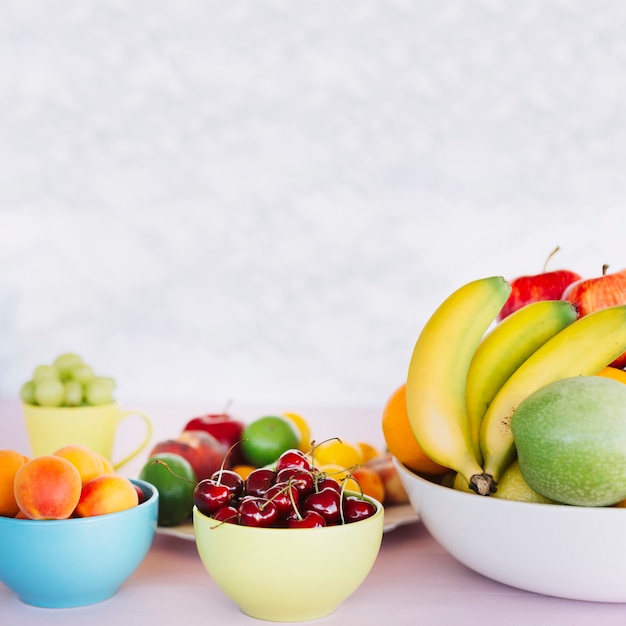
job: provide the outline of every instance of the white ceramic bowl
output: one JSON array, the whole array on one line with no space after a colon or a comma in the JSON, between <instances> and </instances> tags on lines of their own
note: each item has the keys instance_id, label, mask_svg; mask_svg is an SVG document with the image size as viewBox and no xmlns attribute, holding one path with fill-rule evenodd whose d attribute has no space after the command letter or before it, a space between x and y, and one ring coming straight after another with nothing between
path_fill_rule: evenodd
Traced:
<instances>
[{"instance_id":1,"label":"white ceramic bowl","mask_svg":"<svg viewBox=\"0 0 626 626\"><path fill-rule=\"evenodd\" d=\"M520 589L552 596L580 600L610 602L626 602L626 508L599 508L517 502L466 493L431 482L413 473L396 460L396 465L411 502L428 531L456 559L473 570L489 578Z\"/></svg>"}]
</instances>

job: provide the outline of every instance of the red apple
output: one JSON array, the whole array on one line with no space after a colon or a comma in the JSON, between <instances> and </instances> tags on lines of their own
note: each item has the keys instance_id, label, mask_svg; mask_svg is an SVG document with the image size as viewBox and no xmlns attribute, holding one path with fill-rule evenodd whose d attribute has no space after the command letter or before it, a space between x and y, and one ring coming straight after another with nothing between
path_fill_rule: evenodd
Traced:
<instances>
[{"instance_id":1,"label":"red apple","mask_svg":"<svg viewBox=\"0 0 626 626\"><path fill-rule=\"evenodd\" d=\"M207 432L187 430L182 432L176 439L170 439L159 442L153 448L149 456L163 452L176 453L185 458L191 465L199 481L209 477L224 464L224 467L229 467L228 462L223 462L228 448Z\"/></svg>"},{"instance_id":2,"label":"red apple","mask_svg":"<svg viewBox=\"0 0 626 626\"><path fill-rule=\"evenodd\" d=\"M569 286L563 294L563 298L576 306L580 318L592 312L613 306L626 304L626 269L612 274L607 274L608 266L604 265L600 276L579 280ZM626 353L614 361L610 366L621 368L626 367Z\"/></svg>"},{"instance_id":3,"label":"red apple","mask_svg":"<svg viewBox=\"0 0 626 626\"><path fill-rule=\"evenodd\" d=\"M558 246L549 256L541 273L533 275L526 275L516 278L510 282L512 290L497 319L500 321L515 311L535 301L548 300L557 300L562 299L564 290L572 283L582 279L580 275L572 271L564 269L551 271L545 271L550 258L559 250Z\"/></svg>"},{"instance_id":4,"label":"red apple","mask_svg":"<svg viewBox=\"0 0 626 626\"><path fill-rule=\"evenodd\" d=\"M197 430L207 432L224 445L228 453L228 462L232 466L243 463L243 456L240 444L241 437L245 424L226 413L209 414L193 418L185 426L183 432L190 430L192 431Z\"/></svg>"}]
</instances>

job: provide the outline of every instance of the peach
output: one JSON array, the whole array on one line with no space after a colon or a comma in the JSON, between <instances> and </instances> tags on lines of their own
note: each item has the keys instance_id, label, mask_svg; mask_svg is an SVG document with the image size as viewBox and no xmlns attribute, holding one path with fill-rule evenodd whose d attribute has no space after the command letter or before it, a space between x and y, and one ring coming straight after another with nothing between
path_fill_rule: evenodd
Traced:
<instances>
[{"instance_id":1,"label":"peach","mask_svg":"<svg viewBox=\"0 0 626 626\"><path fill-rule=\"evenodd\" d=\"M137 506L139 501L138 494L132 482L124 476L117 474L105 474L92 479L83 486L79 501L75 513L80 517L94 516L117 512Z\"/></svg>"},{"instance_id":2,"label":"peach","mask_svg":"<svg viewBox=\"0 0 626 626\"><path fill-rule=\"evenodd\" d=\"M81 477L81 481L83 485L92 479L104 473L104 467L100 455L84 445L78 444L69 444L57 450L53 455L65 458L73 464L78 470Z\"/></svg>"},{"instance_id":3,"label":"peach","mask_svg":"<svg viewBox=\"0 0 626 626\"><path fill-rule=\"evenodd\" d=\"M30 519L66 519L71 516L80 498L82 485L81 477L77 468L67 459L54 455L43 455L30 460L19 467L15 475L14 484L14 493L17 504L24 515Z\"/></svg>"},{"instance_id":4,"label":"peach","mask_svg":"<svg viewBox=\"0 0 626 626\"><path fill-rule=\"evenodd\" d=\"M28 458L17 452L12 450L0 450L0 516L13 517L19 512L19 507L15 499L14 490L14 480L16 472L24 463L28 461Z\"/></svg>"}]
</instances>

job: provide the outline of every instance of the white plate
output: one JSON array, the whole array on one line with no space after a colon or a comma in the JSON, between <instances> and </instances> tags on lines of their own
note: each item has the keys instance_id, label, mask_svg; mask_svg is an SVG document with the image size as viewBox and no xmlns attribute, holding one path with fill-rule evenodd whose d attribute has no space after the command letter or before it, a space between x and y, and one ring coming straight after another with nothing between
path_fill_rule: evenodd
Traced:
<instances>
[{"instance_id":1,"label":"white plate","mask_svg":"<svg viewBox=\"0 0 626 626\"><path fill-rule=\"evenodd\" d=\"M413 507L409 504L385 506L384 517L384 532L389 532L399 527L418 522L419 518ZM186 540L195 541L193 522L190 520L182 524L172 527L157 527L157 534L172 536Z\"/></svg>"}]
</instances>

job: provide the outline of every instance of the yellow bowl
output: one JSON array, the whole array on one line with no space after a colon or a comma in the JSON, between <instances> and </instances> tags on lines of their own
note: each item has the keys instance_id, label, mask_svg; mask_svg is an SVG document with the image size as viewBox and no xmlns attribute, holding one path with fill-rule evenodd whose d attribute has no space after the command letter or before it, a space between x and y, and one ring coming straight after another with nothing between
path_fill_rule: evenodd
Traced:
<instances>
[{"instance_id":1,"label":"yellow bowl","mask_svg":"<svg viewBox=\"0 0 626 626\"><path fill-rule=\"evenodd\" d=\"M256 528L217 522L194 507L193 516L196 544L203 564L214 581L231 600L247 615L268 621L291 622L318 619L331 613L358 588L370 571L379 552L383 531L383 508L381 504L369 498L378 508L372 517L353 523L322 528L302 529Z\"/></svg>"}]
</instances>

